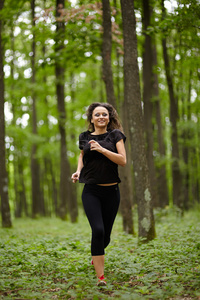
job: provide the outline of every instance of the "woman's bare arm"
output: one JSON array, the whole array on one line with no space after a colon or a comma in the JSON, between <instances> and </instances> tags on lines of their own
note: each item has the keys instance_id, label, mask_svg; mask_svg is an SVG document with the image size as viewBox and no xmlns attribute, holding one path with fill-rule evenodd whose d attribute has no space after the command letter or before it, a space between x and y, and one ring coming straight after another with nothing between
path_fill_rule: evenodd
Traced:
<instances>
[{"instance_id":1,"label":"woman's bare arm","mask_svg":"<svg viewBox=\"0 0 200 300\"><path fill-rule=\"evenodd\" d=\"M76 172L72 174L71 178L74 184L75 183L79 180L80 173L83 167L83 150L81 150L81 152L79 156L77 168L77 171Z\"/></svg>"},{"instance_id":2,"label":"woman's bare arm","mask_svg":"<svg viewBox=\"0 0 200 300\"><path fill-rule=\"evenodd\" d=\"M117 151L118 153L113 152L102 147L99 143L94 140L90 140L89 142L91 146L90 150L93 151L97 151L100 153L101 153L113 162L121 166L125 166L126 164L126 153L123 139L119 140L116 145Z\"/></svg>"}]
</instances>

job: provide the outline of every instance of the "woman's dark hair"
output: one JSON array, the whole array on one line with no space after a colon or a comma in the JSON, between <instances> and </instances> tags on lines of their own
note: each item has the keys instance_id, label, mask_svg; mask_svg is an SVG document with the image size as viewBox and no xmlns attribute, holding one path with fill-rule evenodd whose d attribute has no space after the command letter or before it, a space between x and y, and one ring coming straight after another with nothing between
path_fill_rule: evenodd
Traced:
<instances>
[{"instance_id":1,"label":"woman's dark hair","mask_svg":"<svg viewBox=\"0 0 200 300\"><path fill-rule=\"evenodd\" d=\"M106 103L94 102L89 106L86 114L88 123L89 123L88 128L89 131L94 132L95 130L93 122L92 124L91 121L93 112L95 108L99 106L107 109L109 113L109 122L107 128L108 131L110 131L114 129L118 129L122 131L123 133L123 129L121 124L119 118L118 114L115 108L110 104Z\"/></svg>"}]
</instances>

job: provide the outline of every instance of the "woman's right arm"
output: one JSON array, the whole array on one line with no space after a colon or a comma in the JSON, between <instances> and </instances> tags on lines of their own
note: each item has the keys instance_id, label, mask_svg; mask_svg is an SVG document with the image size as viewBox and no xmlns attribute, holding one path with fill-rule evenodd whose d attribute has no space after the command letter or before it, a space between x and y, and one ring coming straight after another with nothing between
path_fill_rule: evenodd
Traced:
<instances>
[{"instance_id":1,"label":"woman's right arm","mask_svg":"<svg viewBox=\"0 0 200 300\"><path fill-rule=\"evenodd\" d=\"M80 173L83 167L83 150L81 150L81 152L79 156L77 170L76 172L72 174L71 178L74 184L75 183L79 180Z\"/></svg>"}]
</instances>

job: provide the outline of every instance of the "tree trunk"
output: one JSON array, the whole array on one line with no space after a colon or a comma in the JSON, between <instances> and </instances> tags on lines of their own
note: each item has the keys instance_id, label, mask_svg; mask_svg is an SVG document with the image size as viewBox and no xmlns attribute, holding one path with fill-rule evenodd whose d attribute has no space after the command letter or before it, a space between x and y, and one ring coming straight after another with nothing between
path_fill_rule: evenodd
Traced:
<instances>
[{"instance_id":1,"label":"tree trunk","mask_svg":"<svg viewBox=\"0 0 200 300\"><path fill-rule=\"evenodd\" d=\"M71 186L72 196L74 200L74 201L71 202L70 210L72 211L69 213L75 217L73 217L74 221L77 219L78 215L78 211L77 194L77 185L73 184ZM76 91L75 86L75 77L73 73L73 71L70 75L70 88L71 100L73 104L75 101L76 96L75 91ZM71 132L71 139L72 143L76 144L75 136L74 132ZM73 115L72 113L72 119L73 117L74 113Z\"/></svg>"},{"instance_id":2,"label":"tree trunk","mask_svg":"<svg viewBox=\"0 0 200 300\"><path fill-rule=\"evenodd\" d=\"M59 215L58 204L58 194L55 177L53 170L51 155L47 155L44 159L45 177L46 184L48 187L48 195L46 201L47 204L48 202L47 213L49 215L51 215L53 209L53 213L57 216ZM49 109L48 102L46 95L44 97L45 110L44 125L45 125L47 129L49 129L48 114ZM43 43L42 48L43 60L45 61L46 52L45 41L45 37L42 42ZM46 87L47 84L47 75L44 68L43 82ZM45 11L46 7L46 0L44 0L43 3L43 8ZM49 138L47 138L47 143L49 143ZM45 67L45 65L42 66ZM50 177L48 175L49 173Z\"/></svg>"},{"instance_id":3,"label":"tree trunk","mask_svg":"<svg viewBox=\"0 0 200 300\"><path fill-rule=\"evenodd\" d=\"M56 183L55 175L53 169L52 163L53 162L49 161L49 168L51 176L52 184L52 190L53 206L56 217L57 216L59 215L58 200L58 191Z\"/></svg>"},{"instance_id":4,"label":"tree trunk","mask_svg":"<svg viewBox=\"0 0 200 300\"><path fill-rule=\"evenodd\" d=\"M178 134L177 130L178 112L178 105L176 97L175 99L173 83L171 74L170 69L169 57L167 51L167 47L166 38L162 38L163 55L165 67L165 70L168 87L169 92L170 104L170 119L172 127L171 131L172 153L172 170L173 192L173 203L178 207L182 209L183 207L182 190L181 192L182 182L182 178L179 163L179 153ZM165 13L164 0L162 0L162 13L164 19Z\"/></svg>"},{"instance_id":5,"label":"tree trunk","mask_svg":"<svg viewBox=\"0 0 200 300\"><path fill-rule=\"evenodd\" d=\"M158 150L161 158L164 158L166 154L165 147L163 130L161 114L160 101L159 91L158 80L158 76L156 72L154 72L153 77L154 81L153 88L153 93L155 109L156 118L157 130ZM158 188L159 202L159 206L163 208L168 205L169 205L169 196L167 182L166 171L166 167L165 163L161 163L163 164L157 168L157 174L158 172L157 180ZM157 66L157 52L156 47L154 41L153 54L153 67Z\"/></svg>"},{"instance_id":6,"label":"tree trunk","mask_svg":"<svg viewBox=\"0 0 200 300\"><path fill-rule=\"evenodd\" d=\"M6 162L5 141L5 129L4 108L4 82L3 61L3 49L2 38L3 22L0 16L0 187L1 207L2 227L8 227L6 228L12 227L10 211L8 192L8 175L6 169ZM0 0L0 14L2 10L4 5L4 1Z\"/></svg>"},{"instance_id":7,"label":"tree trunk","mask_svg":"<svg viewBox=\"0 0 200 300\"><path fill-rule=\"evenodd\" d=\"M111 16L111 12L109 0L102 0L103 8L103 41L102 48L103 68L103 79L105 83L106 87L106 91L107 101L108 102L116 108L116 101L115 97L114 92L113 78L111 61L112 43L112 33Z\"/></svg>"},{"instance_id":8,"label":"tree trunk","mask_svg":"<svg viewBox=\"0 0 200 300\"><path fill-rule=\"evenodd\" d=\"M139 78L139 73L137 59L137 46L136 29L134 8L134 4L132 0L121 0L124 46L124 96L127 107L129 128L130 132L130 139L135 180L136 198L138 206L138 220L139 238L143 238L143 241L147 241L152 240L155 236L154 215L153 217L152 199L150 187L149 175L146 156L144 134L144 122L142 114L141 100Z\"/></svg>"},{"instance_id":9,"label":"tree trunk","mask_svg":"<svg viewBox=\"0 0 200 300\"><path fill-rule=\"evenodd\" d=\"M184 188L183 196L183 206L185 210L188 210L189 208L189 189L190 175L189 168L190 170L189 155L189 148L193 151L195 150L190 148L192 147L187 145L189 145L189 141L192 137L189 129L187 128L186 127L183 131L182 137L184 141L184 145L182 150L183 154L183 158L185 165L184 179L183 190ZM187 110L183 111L183 119L185 115L186 117L187 115L187 121L191 121L191 112L190 108L191 102L191 94L192 84L191 86L192 71L190 70L189 74L189 78L188 95L186 105L186 109ZM184 104L183 102L183 106L184 108Z\"/></svg>"},{"instance_id":10,"label":"tree trunk","mask_svg":"<svg viewBox=\"0 0 200 300\"><path fill-rule=\"evenodd\" d=\"M15 151L13 151L13 176L15 196L15 217L18 218L22 217L24 211L26 216L28 216L28 212L25 187L24 180L23 167L23 163L24 159L20 146L21 148L21 141L17 141L17 139L13 139L13 144ZM14 31L14 27L12 22L11 28L11 32L10 36L11 40L11 47L13 55L13 58L10 64L11 66L11 76L10 74L11 81L10 98L12 101L12 112L13 116L12 121L12 126L16 126L16 112L18 105L17 103L18 99L17 100L14 94L15 86L14 81L15 83L14 76L14 69L15 63L14 65L15 57L15 48Z\"/></svg>"},{"instance_id":11,"label":"tree trunk","mask_svg":"<svg viewBox=\"0 0 200 300\"><path fill-rule=\"evenodd\" d=\"M115 82L117 94L116 99L116 103L118 109L120 107L121 93L120 84L121 80L120 75L121 70L120 63L120 57L119 50L116 46L115 52L116 56L117 67L116 76L116 84ZM115 22L118 23L119 23L118 19L120 18L119 13L120 13L117 7L117 0L115 0L113 1L115 12Z\"/></svg>"},{"instance_id":12,"label":"tree trunk","mask_svg":"<svg viewBox=\"0 0 200 300\"><path fill-rule=\"evenodd\" d=\"M26 196L26 192L24 180L24 167L23 160L24 162L23 155L21 152L22 157L18 157L18 170L19 182L18 191L20 202L21 209L21 213L22 215L23 211L25 212L25 216L27 216L29 215L28 210L28 208Z\"/></svg>"},{"instance_id":13,"label":"tree trunk","mask_svg":"<svg viewBox=\"0 0 200 300\"><path fill-rule=\"evenodd\" d=\"M13 174L14 188L15 202L14 200L15 212L15 216L16 218L20 218L22 214L22 204L21 199L19 196L18 189L19 191L19 176L17 168L18 161L18 157L16 154L16 149L17 147L15 139L13 141L13 145L15 150L13 153ZM14 101L15 98L13 94L14 88L14 59L15 59L14 55L15 51L14 46L14 27L12 23L11 28L10 36L11 40L11 47L13 55L13 58L10 64L11 66L11 76L10 74L11 80L10 99L12 99L13 100L12 105L12 112L13 116L12 120L12 124L14 127L16 123L15 112L15 105Z\"/></svg>"},{"instance_id":14,"label":"tree trunk","mask_svg":"<svg viewBox=\"0 0 200 300\"><path fill-rule=\"evenodd\" d=\"M127 137L127 140L125 145L127 157L127 163L125 167L119 169L120 177L122 181L120 184L121 201L120 206L120 210L122 215L123 223L123 229L126 233L133 234L134 234L134 227L132 210L133 204L133 197L134 199L133 192L133 178L132 174L131 163L130 146L129 130L128 126L127 117L127 111L126 104L125 101L123 105L122 112L123 128L125 133Z\"/></svg>"},{"instance_id":15,"label":"tree trunk","mask_svg":"<svg viewBox=\"0 0 200 300\"><path fill-rule=\"evenodd\" d=\"M40 199L41 201L40 192L41 194L40 185L40 174L39 165L38 161L36 157L37 151L37 146L34 142L32 146L31 156L31 160L32 192L32 217L35 218L36 216L40 211ZM37 133L37 121L36 102L36 98L34 90L35 78L35 50L36 46L35 37L35 31L34 33L35 27L35 0L31 0L32 20L32 27L33 31L32 50L31 63L32 71L32 76L31 81L33 86L32 99L32 133L36 135Z\"/></svg>"},{"instance_id":16,"label":"tree trunk","mask_svg":"<svg viewBox=\"0 0 200 300\"><path fill-rule=\"evenodd\" d=\"M62 52L64 48L64 21L59 20L57 23L56 42L55 49L56 53L60 53L59 58L55 61L56 81L56 89L57 99L59 118L59 128L61 141L60 154L60 198L61 202L60 207L60 215L61 219L65 220L67 216L67 209L69 210L72 223L75 222L77 218L77 212L74 208L73 202L76 202L76 198L74 194L72 189L71 176L70 165L67 157L66 134L65 128L66 116L64 94L64 70L62 58ZM64 0L57 0L56 5L57 3L56 10L56 16L59 17L62 13L62 9L64 9Z\"/></svg>"},{"instance_id":17,"label":"tree trunk","mask_svg":"<svg viewBox=\"0 0 200 300\"><path fill-rule=\"evenodd\" d=\"M152 122L153 108L152 99L153 79L152 81L153 75L153 71L152 56L153 58L152 49L152 40L150 35L146 32L148 28L151 24L150 22L151 12L149 0L143 0L143 24L144 36L143 61L143 91L144 113L144 125L146 138L147 148L147 159L149 171L150 179L150 183L152 194L152 202L154 207L158 207L159 205L157 185L156 173L153 155L154 146L153 135L153 126Z\"/></svg>"}]
</instances>

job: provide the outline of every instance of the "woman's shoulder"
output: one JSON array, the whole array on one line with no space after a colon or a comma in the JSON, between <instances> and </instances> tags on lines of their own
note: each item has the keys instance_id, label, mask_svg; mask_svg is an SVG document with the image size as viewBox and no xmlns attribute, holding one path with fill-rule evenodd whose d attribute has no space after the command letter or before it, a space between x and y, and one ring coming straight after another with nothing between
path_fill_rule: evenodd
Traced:
<instances>
[{"instance_id":1,"label":"woman's shoulder","mask_svg":"<svg viewBox=\"0 0 200 300\"><path fill-rule=\"evenodd\" d=\"M109 132L115 134L121 133L123 132L119 129L114 129Z\"/></svg>"},{"instance_id":2,"label":"woman's shoulder","mask_svg":"<svg viewBox=\"0 0 200 300\"><path fill-rule=\"evenodd\" d=\"M110 131L110 134L113 135L124 135L125 136L123 132L119 129L114 129Z\"/></svg>"},{"instance_id":3,"label":"woman's shoulder","mask_svg":"<svg viewBox=\"0 0 200 300\"><path fill-rule=\"evenodd\" d=\"M89 130L85 131L81 133L80 132L79 139L87 139L88 135L89 135L89 131L87 131Z\"/></svg>"},{"instance_id":4,"label":"woman's shoulder","mask_svg":"<svg viewBox=\"0 0 200 300\"><path fill-rule=\"evenodd\" d=\"M126 137L122 131L118 129L114 129L110 131L110 136L118 141L121 139L123 139L125 143Z\"/></svg>"}]
</instances>

